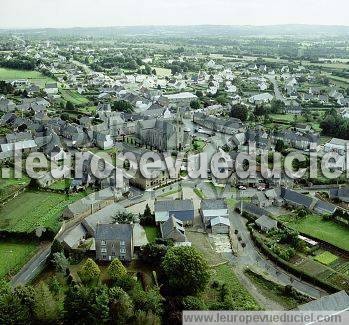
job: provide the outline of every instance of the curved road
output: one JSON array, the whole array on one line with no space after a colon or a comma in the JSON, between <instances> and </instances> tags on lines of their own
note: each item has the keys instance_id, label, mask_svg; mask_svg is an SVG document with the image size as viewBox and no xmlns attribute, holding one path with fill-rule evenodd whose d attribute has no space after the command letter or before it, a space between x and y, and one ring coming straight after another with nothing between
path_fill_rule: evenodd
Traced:
<instances>
[{"instance_id":1,"label":"curved road","mask_svg":"<svg viewBox=\"0 0 349 325\"><path fill-rule=\"evenodd\" d=\"M251 266L256 266L266 272L276 280L284 285L291 285L299 291L304 293L307 295L317 299L327 295L327 292L319 288L301 280L298 278L286 272L262 255L256 247L250 236L250 234L246 226L245 219L239 214L233 211L230 211L230 219L233 229L237 229L244 242L247 244L243 251L240 245L239 249L240 255L236 256L232 254L226 254L226 256L230 262L238 267Z\"/></svg>"}]
</instances>

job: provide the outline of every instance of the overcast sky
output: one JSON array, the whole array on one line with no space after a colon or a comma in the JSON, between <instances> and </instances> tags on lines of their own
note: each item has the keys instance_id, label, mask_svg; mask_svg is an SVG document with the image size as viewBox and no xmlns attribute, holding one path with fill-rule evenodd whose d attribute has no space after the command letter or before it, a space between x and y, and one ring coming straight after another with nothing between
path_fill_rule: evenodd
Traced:
<instances>
[{"instance_id":1,"label":"overcast sky","mask_svg":"<svg viewBox=\"0 0 349 325\"><path fill-rule=\"evenodd\" d=\"M304 24L343 25L349 25L349 0L343 0L22 0L18 1L12 0L0 0L0 28L67 27L121 26L128 25L188 25L205 24L228 25L261 25L299 23Z\"/></svg>"}]
</instances>

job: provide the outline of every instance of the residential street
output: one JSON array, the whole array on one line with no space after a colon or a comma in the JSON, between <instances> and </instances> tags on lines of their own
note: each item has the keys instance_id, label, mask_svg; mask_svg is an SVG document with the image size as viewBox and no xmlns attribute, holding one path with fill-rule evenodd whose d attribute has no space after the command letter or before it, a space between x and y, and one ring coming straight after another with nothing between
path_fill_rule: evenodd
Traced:
<instances>
[{"instance_id":1,"label":"residential street","mask_svg":"<svg viewBox=\"0 0 349 325\"><path fill-rule=\"evenodd\" d=\"M242 237L242 241L246 243L246 247L243 249L239 244L239 256L237 257L232 254L226 254L226 256L234 266L241 270L246 266L254 266L262 269L276 280L284 285L291 285L298 290L314 298L319 298L327 294L327 292L310 284L303 281L281 269L259 252L250 237L250 234L246 226L246 220L237 213L233 211L230 211L230 220L233 229L237 229L239 231L239 235Z\"/></svg>"}]
</instances>

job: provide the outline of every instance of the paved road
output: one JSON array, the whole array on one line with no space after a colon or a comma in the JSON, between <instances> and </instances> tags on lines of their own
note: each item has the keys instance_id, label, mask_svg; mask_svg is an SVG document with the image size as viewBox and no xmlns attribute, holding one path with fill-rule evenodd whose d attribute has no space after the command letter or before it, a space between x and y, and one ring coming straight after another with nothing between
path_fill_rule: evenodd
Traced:
<instances>
[{"instance_id":1,"label":"paved road","mask_svg":"<svg viewBox=\"0 0 349 325\"><path fill-rule=\"evenodd\" d=\"M51 253L51 244L41 249L24 267L23 267L19 273L18 273L12 278L11 283L13 286L24 285L33 280L44 268L46 264L47 260Z\"/></svg>"},{"instance_id":2,"label":"paved road","mask_svg":"<svg viewBox=\"0 0 349 325\"><path fill-rule=\"evenodd\" d=\"M288 104L288 102L286 98L283 95L279 89L277 82L275 78L275 76L268 75L267 77L273 85L274 87L275 98L282 101L286 104Z\"/></svg>"},{"instance_id":3,"label":"paved road","mask_svg":"<svg viewBox=\"0 0 349 325\"><path fill-rule=\"evenodd\" d=\"M328 294L327 292L306 282L302 281L298 278L286 272L277 266L263 255L259 251L255 246L250 236L250 234L246 226L246 221L237 213L233 211L230 211L230 219L233 229L237 229L239 231L239 235L242 237L242 241L246 243L244 250L239 245L239 257L232 254L226 254L226 256L230 261L230 262L238 267L249 266L254 266L262 269L279 282L285 285L291 285L298 290L312 297L317 299Z\"/></svg>"}]
</instances>

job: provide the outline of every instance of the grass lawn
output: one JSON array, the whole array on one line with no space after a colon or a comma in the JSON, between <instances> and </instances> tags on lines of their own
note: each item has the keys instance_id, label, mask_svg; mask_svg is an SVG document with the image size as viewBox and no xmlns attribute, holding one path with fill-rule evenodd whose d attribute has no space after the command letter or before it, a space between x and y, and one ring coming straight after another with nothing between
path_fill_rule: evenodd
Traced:
<instances>
[{"instance_id":1,"label":"grass lawn","mask_svg":"<svg viewBox=\"0 0 349 325\"><path fill-rule=\"evenodd\" d=\"M284 287L278 284L268 280L258 274L255 273L250 270L246 270L245 273L246 275L263 294L266 297L278 303L284 307L288 310L296 308L300 304L306 303L307 301L301 297L295 297L285 293Z\"/></svg>"},{"instance_id":2,"label":"grass lawn","mask_svg":"<svg viewBox=\"0 0 349 325\"><path fill-rule=\"evenodd\" d=\"M205 196L202 190L198 188L196 188L192 191L201 199L205 199Z\"/></svg>"},{"instance_id":3,"label":"grass lawn","mask_svg":"<svg viewBox=\"0 0 349 325\"><path fill-rule=\"evenodd\" d=\"M29 81L30 82L42 87L47 83L52 82L56 82L51 78L47 77L38 71L16 70L14 69L0 68L0 80L11 81L11 80L22 79L28 79Z\"/></svg>"},{"instance_id":4,"label":"grass lawn","mask_svg":"<svg viewBox=\"0 0 349 325\"><path fill-rule=\"evenodd\" d=\"M30 181L29 177L25 175L23 175L23 177L18 179L14 177L14 170L12 167L9 174L9 178L3 178L8 175L6 175L2 174L0 178L0 201L5 200L12 195L13 195L20 189L28 185Z\"/></svg>"},{"instance_id":5,"label":"grass lawn","mask_svg":"<svg viewBox=\"0 0 349 325\"><path fill-rule=\"evenodd\" d=\"M144 229L146 233L147 238L149 242L150 243L154 243L156 239L157 238L161 237L160 232L158 227L152 226L144 226Z\"/></svg>"},{"instance_id":6,"label":"grass lawn","mask_svg":"<svg viewBox=\"0 0 349 325\"><path fill-rule=\"evenodd\" d=\"M58 231L61 223L59 219L65 207L69 204L85 196L85 193L81 193L74 195L67 195L55 193L38 191L36 192L26 191L7 203L6 205L0 208L0 230L4 230L12 232L31 232L40 227L48 228L56 232Z\"/></svg>"},{"instance_id":7,"label":"grass lawn","mask_svg":"<svg viewBox=\"0 0 349 325\"><path fill-rule=\"evenodd\" d=\"M336 261L338 258L337 256L327 251L324 252L314 257L314 260L319 262L327 266Z\"/></svg>"},{"instance_id":8,"label":"grass lawn","mask_svg":"<svg viewBox=\"0 0 349 325\"><path fill-rule=\"evenodd\" d=\"M34 256L38 248L37 243L18 243L11 241L0 241L0 279L1 279L7 276L13 275L33 256Z\"/></svg>"},{"instance_id":9,"label":"grass lawn","mask_svg":"<svg viewBox=\"0 0 349 325\"><path fill-rule=\"evenodd\" d=\"M89 100L83 96L78 93L77 91L68 89L60 89L60 91L61 95L64 100L69 101L75 105L84 105L89 103Z\"/></svg>"},{"instance_id":10,"label":"grass lawn","mask_svg":"<svg viewBox=\"0 0 349 325\"><path fill-rule=\"evenodd\" d=\"M280 220L285 222L292 228L304 234L312 236L319 239L327 242L333 245L343 249L349 251L349 229L341 225L334 222L328 221L324 221L321 216L315 215L309 215L302 220L297 220L291 217L281 217Z\"/></svg>"},{"instance_id":11,"label":"grass lawn","mask_svg":"<svg viewBox=\"0 0 349 325\"><path fill-rule=\"evenodd\" d=\"M160 77L172 76L171 75L171 69L169 69L158 67L156 67L152 68L156 70L156 75Z\"/></svg>"},{"instance_id":12,"label":"grass lawn","mask_svg":"<svg viewBox=\"0 0 349 325\"><path fill-rule=\"evenodd\" d=\"M231 294L233 310L260 310L261 308L253 297L245 288L240 282L236 276L231 266L225 264L214 268L211 271L211 284L213 281L217 281L221 283L225 283L227 288ZM208 304L216 302L219 298L219 292L215 290L209 285L203 295L204 301Z\"/></svg>"},{"instance_id":13,"label":"grass lawn","mask_svg":"<svg viewBox=\"0 0 349 325\"><path fill-rule=\"evenodd\" d=\"M69 189L71 182L71 180L69 179L61 179L63 180L59 180L53 183L49 188L55 190L62 190Z\"/></svg>"},{"instance_id":14,"label":"grass lawn","mask_svg":"<svg viewBox=\"0 0 349 325\"><path fill-rule=\"evenodd\" d=\"M294 122L295 115L293 114L271 114L270 117L272 120L277 120L292 123L290 122Z\"/></svg>"}]
</instances>

